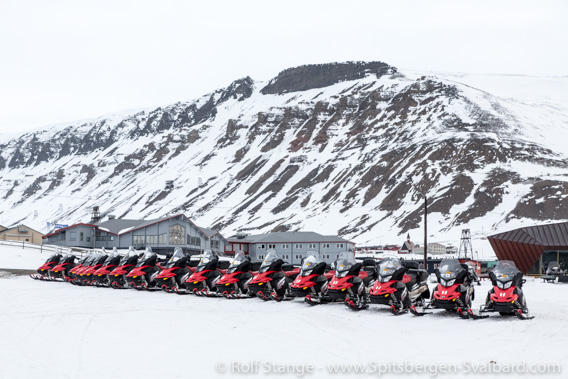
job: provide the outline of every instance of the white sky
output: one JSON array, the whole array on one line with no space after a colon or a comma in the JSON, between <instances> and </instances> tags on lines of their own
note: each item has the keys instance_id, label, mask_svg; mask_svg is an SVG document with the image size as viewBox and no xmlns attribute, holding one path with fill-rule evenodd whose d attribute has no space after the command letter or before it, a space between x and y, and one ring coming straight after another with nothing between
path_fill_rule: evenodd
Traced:
<instances>
[{"instance_id":1,"label":"white sky","mask_svg":"<svg viewBox=\"0 0 568 379\"><path fill-rule=\"evenodd\" d=\"M388 1L240 0L218 1L209 0L61 1L0 0L0 133L17 132L54 123L96 117L116 111L169 104L178 101L190 100L247 75L256 80L268 80L285 68L304 64L354 60L380 60L402 69L479 73L500 73L545 76L568 76L568 2L564 1Z\"/></svg>"}]
</instances>

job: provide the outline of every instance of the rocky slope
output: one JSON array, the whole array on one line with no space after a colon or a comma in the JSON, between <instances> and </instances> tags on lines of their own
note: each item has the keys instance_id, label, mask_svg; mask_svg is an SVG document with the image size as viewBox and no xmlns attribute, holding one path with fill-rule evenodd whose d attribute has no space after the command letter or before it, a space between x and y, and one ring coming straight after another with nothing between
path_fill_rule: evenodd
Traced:
<instances>
[{"instance_id":1,"label":"rocky slope","mask_svg":"<svg viewBox=\"0 0 568 379\"><path fill-rule=\"evenodd\" d=\"M113 116L53 129L31 132L0 144L0 195L3 201L0 213L4 224L24 223L45 231L46 221L63 223L88 222L92 206L98 205L103 212L126 218L147 218L183 212L202 225L210 225L228 235L237 230L254 231L313 230L328 234L336 233L359 242L395 242L408 232L421 228L424 195L429 199L429 229L435 239L444 240L443 235L451 232L456 239L462 226L471 224L472 232L485 233L519 223L568 219L568 163L565 153L549 146L546 133L535 139L534 130L547 128L533 121L526 123L527 115L539 111L537 106L500 97L445 78L406 75L383 62L349 62L288 68L266 84L246 77L196 100L123 116ZM166 188L165 180L174 180L173 188Z\"/></svg>"}]
</instances>

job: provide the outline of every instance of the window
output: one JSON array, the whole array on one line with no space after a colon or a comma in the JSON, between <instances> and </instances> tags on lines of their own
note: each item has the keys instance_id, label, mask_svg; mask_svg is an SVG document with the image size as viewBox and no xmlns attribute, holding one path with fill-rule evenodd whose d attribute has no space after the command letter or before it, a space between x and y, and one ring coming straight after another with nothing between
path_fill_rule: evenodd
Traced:
<instances>
[{"instance_id":1,"label":"window","mask_svg":"<svg viewBox=\"0 0 568 379\"><path fill-rule=\"evenodd\" d=\"M82 232L80 232L79 236L81 237L79 237L81 242L82 241L84 240L84 233Z\"/></svg>"},{"instance_id":2,"label":"window","mask_svg":"<svg viewBox=\"0 0 568 379\"><path fill-rule=\"evenodd\" d=\"M70 241L76 241L76 232L70 232Z\"/></svg>"},{"instance_id":3,"label":"window","mask_svg":"<svg viewBox=\"0 0 568 379\"><path fill-rule=\"evenodd\" d=\"M158 236L158 243L161 244L167 244L167 233L163 233Z\"/></svg>"},{"instance_id":4,"label":"window","mask_svg":"<svg viewBox=\"0 0 568 379\"><path fill-rule=\"evenodd\" d=\"M158 236L156 235L147 235L146 238L146 244L152 245L156 245L158 241Z\"/></svg>"},{"instance_id":5,"label":"window","mask_svg":"<svg viewBox=\"0 0 568 379\"><path fill-rule=\"evenodd\" d=\"M257 254L257 258L261 260L265 259L264 258L264 255L263 254L259 254L258 256Z\"/></svg>"},{"instance_id":6,"label":"window","mask_svg":"<svg viewBox=\"0 0 568 379\"><path fill-rule=\"evenodd\" d=\"M316 249L316 247L317 249L316 244L309 244L308 247L310 249Z\"/></svg>"},{"instance_id":7,"label":"window","mask_svg":"<svg viewBox=\"0 0 568 379\"><path fill-rule=\"evenodd\" d=\"M189 244L195 246L201 246L201 238L199 237L189 237Z\"/></svg>"},{"instance_id":8,"label":"window","mask_svg":"<svg viewBox=\"0 0 568 379\"><path fill-rule=\"evenodd\" d=\"M335 246L338 248L343 248L344 246L344 244L343 243L339 243Z\"/></svg>"},{"instance_id":9,"label":"window","mask_svg":"<svg viewBox=\"0 0 568 379\"><path fill-rule=\"evenodd\" d=\"M322 259L330 259L330 254L322 254Z\"/></svg>"},{"instance_id":10,"label":"window","mask_svg":"<svg viewBox=\"0 0 568 379\"><path fill-rule=\"evenodd\" d=\"M286 254L282 254L281 257L281 259L285 260L289 259L289 255Z\"/></svg>"},{"instance_id":11,"label":"window","mask_svg":"<svg viewBox=\"0 0 568 379\"><path fill-rule=\"evenodd\" d=\"M265 249L265 244L257 244L257 248L260 249Z\"/></svg>"},{"instance_id":12,"label":"window","mask_svg":"<svg viewBox=\"0 0 568 379\"><path fill-rule=\"evenodd\" d=\"M301 259L304 257L300 254L296 254L295 257L295 259L299 260L297 259Z\"/></svg>"},{"instance_id":13,"label":"window","mask_svg":"<svg viewBox=\"0 0 568 379\"><path fill-rule=\"evenodd\" d=\"M185 244L185 227L181 225L177 224L170 226L169 231L169 244L172 245L178 245Z\"/></svg>"},{"instance_id":14,"label":"window","mask_svg":"<svg viewBox=\"0 0 568 379\"><path fill-rule=\"evenodd\" d=\"M232 245L230 244L226 245L225 246L225 251L232 251Z\"/></svg>"},{"instance_id":15,"label":"window","mask_svg":"<svg viewBox=\"0 0 568 379\"><path fill-rule=\"evenodd\" d=\"M295 248L298 249L303 249L303 244L295 244Z\"/></svg>"},{"instance_id":16,"label":"window","mask_svg":"<svg viewBox=\"0 0 568 379\"><path fill-rule=\"evenodd\" d=\"M133 244L136 246L141 246L145 245L145 236L143 235L134 235L133 238Z\"/></svg>"},{"instance_id":17,"label":"window","mask_svg":"<svg viewBox=\"0 0 568 379\"><path fill-rule=\"evenodd\" d=\"M91 237L86 237L86 242L90 242L91 241Z\"/></svg>"},{"instance_id":18,"label":"window","mask_svg":"<svg viewBox=\"0 0 568 379\"><path fill-rule=\"evenodd\" d=\"M283 244L281 245L282 249L289 249L290 247L290 245L288 244Z\"/></svg>"},{"instance_id":19,"label":"window","mask_svg":"<svg viewBox=\"0 0 568 379\"><path fill-rule=\"evenodd\" d=\"M268 249L275 249L276 247L276 245L274 244L268 244Z\"/></svg>"},{"instance_id":20,"label":"window","mask_svg":"<svg viewBox=\"0 0 568 379\"><path fill-rule=\"evenodd\" d=\"M330 248L330 244L329 243L327 244L323 243L325 244L322 244L322 248Z\"/></svg>"},{"instance_id":21,"label":"window","mask_svg":"<svg viewBox=\"0 0 568 379\"><path fill-rule=\"evenodd\" d=\"M211 240L211 248L214 249L219 249L220 247L220 241L218 240Z\"/></svg>"},{"instance_id":22,"label":"window","mask_svg":"<svg viewBox=\"0 0 568 379\"><path fill-rule=\"evenodd\" d=\"M241 244L233 244L234 250L235 251L243 249L241 248Z\"/></svg>"}]
</instances>

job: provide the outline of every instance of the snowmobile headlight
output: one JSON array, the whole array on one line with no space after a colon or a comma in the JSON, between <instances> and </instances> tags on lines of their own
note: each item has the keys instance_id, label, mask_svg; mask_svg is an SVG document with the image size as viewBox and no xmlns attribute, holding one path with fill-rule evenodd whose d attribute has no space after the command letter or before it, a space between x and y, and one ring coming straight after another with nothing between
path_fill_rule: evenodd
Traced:
<instances>
[{"instance_id":1,"label":"snowmobile headlight","mask_svg":"<svg viewBox=\"0 0 568 379\"><path fill-rule=\"evenodd\" d=\"M454 285L455 281L455 279L449 280L447 280L441 279L441 284L445 287L449 287L453 285Z\"/></svg>"},{"instance_id":2,"label":"snowmobile headlight","mask_svg":"<svg viewBox=\"0 0 568 379\"><path fill-rule=\"evenodd\" d=\"M386 276L381 275L380 278L380 282L383 283L390 281L392 277L392 275Z\"/></svg>"},{"instance_id":3,"label":"snowmobile headlight","mask_svg":"<svg viewBox=\"0 0 568 379\"><path fill-rule=\"evenodd\" d=\"M512 283L512 281L504 282L497 281L497 284L498 288L503 289L507 289L511 287Z\"/></svg>"}]
</instances>

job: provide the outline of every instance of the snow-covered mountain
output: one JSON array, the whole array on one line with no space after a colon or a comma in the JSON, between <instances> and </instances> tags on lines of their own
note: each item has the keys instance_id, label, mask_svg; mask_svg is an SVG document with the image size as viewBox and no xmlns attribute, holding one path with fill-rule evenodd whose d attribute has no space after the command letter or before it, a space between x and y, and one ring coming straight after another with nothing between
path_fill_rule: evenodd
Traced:
<instances>
[{"instance_id":1,"label":"snow-covered mountain","mask_svg":"<svg viewBox=\"0 0 568 379\"><path fill-rule=\"evenodd\" d=\"M266 84L247 77L193 101L176 103L170 106L58 126L0 140L0 223L12 225L21 222L44 231L46 222L70 223L90 221L91 208L97 204L104 213L123 218L151 218L184 212L200 225L211 226L228 235L238 230L257 232L310 229L326 234L336 233L360 243L399 242L410 230L418 240L421 232L424 194L429 198L429 232L436 241L457 240L462 227L468 226L477 237L521 225L568 219L568 158L563 147L568 133L568 104L553 94L568 93L568 78L534 78L522 77L450 75L403 72L382 62L349 62L288 68ZM165 180L174 180L173 188L166 188Z\"/></svg>"}]
</instances>

